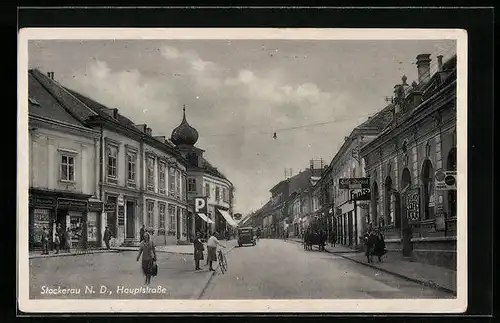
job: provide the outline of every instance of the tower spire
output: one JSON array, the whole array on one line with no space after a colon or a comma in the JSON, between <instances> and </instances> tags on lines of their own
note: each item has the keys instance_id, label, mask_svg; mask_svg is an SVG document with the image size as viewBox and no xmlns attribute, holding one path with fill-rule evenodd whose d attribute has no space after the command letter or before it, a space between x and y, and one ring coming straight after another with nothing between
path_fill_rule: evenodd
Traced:
<instances>
[{"instance_id":1,"label":"tower spire","mask_svg":"<svg viewBox=\"0 0 500 323\"><path fill-rule=\"evenodd\" d=\"M185 112L186 108L185 110L185 104L183 104L183 119L186 120L186 116Z\"/></svg>"}]
</instances>

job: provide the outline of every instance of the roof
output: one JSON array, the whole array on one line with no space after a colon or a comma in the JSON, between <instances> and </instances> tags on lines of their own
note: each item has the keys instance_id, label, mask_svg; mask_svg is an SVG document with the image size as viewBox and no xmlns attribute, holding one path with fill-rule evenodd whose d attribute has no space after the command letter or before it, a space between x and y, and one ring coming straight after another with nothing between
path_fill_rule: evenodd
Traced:
<instances>
[{"instance_id":1,"label":"roof","mask_svg":"<svg viewBox=\"0 0 500 323\"><path fill-rule=\"evenodd\" d=\"M29 110L29 114L37 116L44 117L64 122L75 125L81 126L83 125L79 120L69 113L59 101L34 77L30 71L28 74L28 88Z\"/></svg>"},{"instance_id":2,"label":"roof","mask_svg":"<svg viewBox=\"0 0 500 323\"><path fill-rule=\"evenodd\" d=\"M214 176L218 177L225 180L229 181L224 174L223 174L207 160L203 157L201 157L201 167L196 167L201 170L202 170L207 173Z\"/></svg>"}]
</instances>

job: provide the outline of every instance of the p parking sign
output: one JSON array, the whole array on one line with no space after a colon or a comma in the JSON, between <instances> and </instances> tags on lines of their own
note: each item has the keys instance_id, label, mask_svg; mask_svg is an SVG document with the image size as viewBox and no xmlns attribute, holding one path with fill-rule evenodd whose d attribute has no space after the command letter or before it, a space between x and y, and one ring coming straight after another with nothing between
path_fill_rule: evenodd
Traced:
<instances>
[{"instance_id":1,"label":"p parking sign","mask_svg":"<svg viewBox=\"0 0 500 323\"><path fill-rule=\"evenodd\" d=\"M194 200L194 207L195 213L202 213L206 214L208 213L207 208L207 198L205 197L195 197Z\"/></svg>"}]
</instances>

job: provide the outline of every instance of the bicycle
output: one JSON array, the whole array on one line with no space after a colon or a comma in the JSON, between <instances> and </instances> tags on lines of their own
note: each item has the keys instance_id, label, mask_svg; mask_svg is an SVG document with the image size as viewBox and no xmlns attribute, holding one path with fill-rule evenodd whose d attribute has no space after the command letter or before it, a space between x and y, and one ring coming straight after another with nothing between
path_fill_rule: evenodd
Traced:
<instances>
[{"instance_id":1,"label":"bicycle","mask_svg":"<svg viewBox=\"0 0 500 323\"><path fill-rule=\"evenodd\" d=\"M218 260L219 266L221 270L222 275L223 274L226 272L227 272L227 260L225 254L221 251L223 250L218 250Z\"/></svg>"}]
</instances>

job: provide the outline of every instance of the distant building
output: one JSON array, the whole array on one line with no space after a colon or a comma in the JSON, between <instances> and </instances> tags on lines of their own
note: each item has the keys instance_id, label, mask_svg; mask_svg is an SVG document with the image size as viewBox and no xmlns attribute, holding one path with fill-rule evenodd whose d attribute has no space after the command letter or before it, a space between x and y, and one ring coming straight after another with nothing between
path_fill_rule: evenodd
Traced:
<instances>
[{"instance_id":1,"label":"distant building","mask_svg":"<svg viewBox=\"0 0 500 323\"><path fill-rule=\"evenodd\" d=\"M371 179L372 195L370 206L370 221L385 233L387 249L402 253L405 257L410 257L438 265L456 268L456 242L457 200L456 189L436 190L436 173L442 171L457 171L456 116L456 55L443 64L442 57L438 56L438 71L431 76L429 54L422 54L417 56L418 81L408 85L404 76L401 84L396 85L394 102L391 106L392 116L389 126L378 136L360 149L360 155L366 162L366 170Z\"/></svg>"},{"instance_id":2,"label":"distant building","mask_svg":"<svg viewBox=\"0 0 500 323\"><path fill-rule=\"evenodd\" d=\"M170 140L175 144L183 156L187 161L187 191L188 201L190 205L194 205L194 198L203 196L207 198L208 206L208 219L209 223L202 218L192 213L189 216L190 220L189 231L190 238L194 236L195 232L200 232L206 234L210 232L223 232L227 230L231 230L231 227L236 227L236 223L232 217L233 211L234 187L232 183L215 167L203 156L204 150L195 146L199 136L198 131L187 123L185 108L183 110L183 118L180 125L172 131Z\"/></svg>"}]
</instances>

